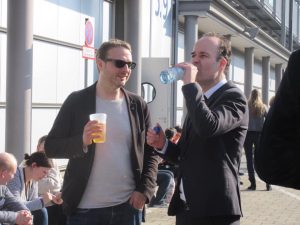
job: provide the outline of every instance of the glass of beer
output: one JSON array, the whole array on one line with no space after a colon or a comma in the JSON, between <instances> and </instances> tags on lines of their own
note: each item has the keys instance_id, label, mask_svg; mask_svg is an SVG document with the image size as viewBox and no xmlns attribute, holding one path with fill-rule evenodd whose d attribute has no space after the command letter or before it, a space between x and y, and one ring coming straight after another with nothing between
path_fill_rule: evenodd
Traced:
<instances>
[{"instance_id":1,"label":"glass of beer","mask_svg":"<svg viewBox=\"0 0 300 225\"><path fill-rule=\"evenodd\" d=\"M107 114L103 113L94 113L96 114L91 114L90 116L90 120L95 120L99 123L102 124L103 129L101 133L100 132L101 137L99 138L94 138L93 141L95 143L104 143L106 139L106 124Z\"/></svg>"}]
</instances>

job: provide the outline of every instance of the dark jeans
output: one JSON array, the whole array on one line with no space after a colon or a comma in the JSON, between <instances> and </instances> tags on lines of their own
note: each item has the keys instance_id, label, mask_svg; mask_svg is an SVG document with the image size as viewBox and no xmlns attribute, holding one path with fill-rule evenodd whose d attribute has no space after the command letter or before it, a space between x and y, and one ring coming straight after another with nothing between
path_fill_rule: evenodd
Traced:
<instances>
[{"instance_id":1,"label":"dark jeans","mask_svg":"<svg viewBox=\"0 0 300 225\"><path fill-rule=\"evenodd\" d=\"M218 216L212 217L214 216L208 217L192 217L189 210L183 210L183 211L176 215L176 225L240 225L240 216Z\"/></svg>"},{"instance_id":2,"label":"dark jeans","mask_svg":"<svg viewBox=\"0 0 300 225\"><path fill-rule=\"evenodd\" d=\"M156 196L151 200L150 205L154 205L156 204L158 205L163 203L167 192L169 187L170 187L171 181L174 177L173 173L171 171L167 170L158 170L157 177L157 181L158 189L156 193Z\"/></svg>"},{"instance_id":3,"label":"dark jeans","mask_svg":"<svg viewBox=\"0 0 300 225\"><path fill-rule=\"evenodd\" d=\"M67 217L67 225L141 225L142 214L142 210L138 210L133 208L128 202L119 205L111 207L91 209L77 209L77 211L70 216Z\"/></svg>"},{"instance_id":4,"label":"dark jeans","mask_svg":"<svg viewBox=\"0 0 300 225\"><path fill-rule=\"evenodd\" d=\"M39 210L31 211L31 212L33 216L33 225L48 225L48 214L46 208L43 208Z\"/></svg>"},{"instance_id":5,"label":"dark jeans","mask_svg":"<svg viewBox=\"0 0 300 225\"><path fill-rule=\"evenodd\" d=\"M63 213L62 205L55 205L57 204L50 206L46 207L48 214L48 221L49 225L66 225L66 217Z\"/></svg>"},{"instance_id":6,"label":"dark jeans","mask_svg":"<svg viewBox=\"0 0 300 225\"><path fill-rule=\"evenodd\" d=\"M254 163L254 156L253 158L254 152L258 147L260 136L261 133L259 132L252 131L248 131L246 137L244 145L245 154L247 163L247 167L249 179L250 183L254 185L256 184L255 178Z\"/></svg>"}]
</instances>

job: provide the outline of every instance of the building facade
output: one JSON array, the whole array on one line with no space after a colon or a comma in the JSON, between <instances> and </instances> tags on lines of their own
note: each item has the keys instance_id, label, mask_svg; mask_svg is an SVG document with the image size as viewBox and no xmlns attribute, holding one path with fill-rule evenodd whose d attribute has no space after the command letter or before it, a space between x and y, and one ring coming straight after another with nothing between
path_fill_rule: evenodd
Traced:
<instances>
[{"instance_id":1,"label":"building facade","mask_svg":"<svg viewBox=\"0 0 300 225\"><path fill-rule=\"evenodd\" d=\"M164 128L180 123L184 114L184 105L181 93L181 82L171 85L160 84L159 71L177 62L190 61L190 53L194 43L203 33L213 31L226 35L231 39L233 54L228 79L233 80L248 96L253 88L261 89L265 104L275 94L291 51L300 47L300 37L299 0L112 0L108 1L102 0L0 0L0 151L8 151L14 153L20 161L24 153L34 151L38 138L48 133L62 103L71 92L81 89L95 82L98 76L94 61L83 57L83 45L98 48L102 42L112 38L124 39L132 44L133 60L138 63L127 85L128 89L144 96L149 102L154 97L153 101L149 103L153 123L160 122ZM87 23L92 24L87 28Z\"/></svg>"}]
</instances>

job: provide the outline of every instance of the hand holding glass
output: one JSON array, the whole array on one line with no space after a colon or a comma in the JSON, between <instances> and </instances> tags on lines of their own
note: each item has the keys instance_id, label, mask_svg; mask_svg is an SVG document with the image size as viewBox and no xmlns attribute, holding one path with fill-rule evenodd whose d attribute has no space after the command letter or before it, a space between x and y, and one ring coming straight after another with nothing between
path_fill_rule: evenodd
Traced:
<instances>
[{"instance_id":1,"label":"hand holding glass","mask_svg":"<svg viewBox=\"0 0 300 225\"><path fill-rule=\"evenodd\" d=\"M98 113L94 114L91 114L90 116L90 120L95 120L100 124L101 124L103 128L101 133L94 134L94 135L98 135L102 137L98 138L95 138L93 139L94 143L104 143L106 139L106 122L107 114L103 113Z\"/></svg>"}]
</instances>

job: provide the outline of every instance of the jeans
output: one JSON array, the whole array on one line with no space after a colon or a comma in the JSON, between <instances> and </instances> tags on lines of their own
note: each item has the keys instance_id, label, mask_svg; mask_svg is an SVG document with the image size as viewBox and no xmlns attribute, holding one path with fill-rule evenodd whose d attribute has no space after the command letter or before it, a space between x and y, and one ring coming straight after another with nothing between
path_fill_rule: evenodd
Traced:
<instances>
[{"instance_id":1,"label":"jeans","mask_svg":"<svg viewBox=\"0 0 300 225\"><path fill-rule=\"evenodd\" d=\"M256 184L255 178L254 163L254 157L253 159L254 152L258 147L260 136L260 132L250 131L248 131L246 137L244 145L245 154L247 163L247 167L249 179L249 180L253 186L254 185Z\"/></svg>"},{"instance_id":2,"label":"jeans","mask_svg":"<svg viewBox=\"0 0 300 225\"><path fill-rule=\"evenodd\" d=\"M31 211L31 212L33 216L33 224L36 225L48 225L48 214L46 208L43 208L39 210Z\"/></svg>"},{"instance_id":3,"label":"jeans","mask_svg":"<svg viewBox=\"0 0 300 225\"><path fill-rule=\"evenodd\" d=\"M87 209L77 209L76 212L71 215L67 217L67 225L141 225L142 215L142 211L134 208L127 202L122 204L115 206L103 208Z\"/></svg>"},{"instance_id":4,"label":"jeans","mask_svg":"<svg viewBox=\"0 0 300 225\"><path fill-rule=\"evenodd\" d=\"M57 205L56 204L46 207L48 214L48 224L51 225L66 225L66 216L63 214L62 205Z\"/></svg>"},{"instance_id":5,"label":"jeans","mask_svg":"<svg viewBox=\"0 0 300 225\"><path fill-rule=\"evenodd\" d=\"M157 181L158 189L156 193L156 197L151 200L150 205L159 205L163 203L164 203L164 199L169 188L171 183L172 179L174 179L174 176L172 172L168 170L158 170L157 177Z\"/></svg>"}]
</instances>

